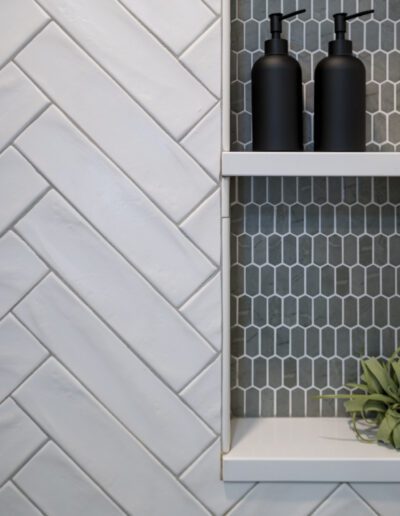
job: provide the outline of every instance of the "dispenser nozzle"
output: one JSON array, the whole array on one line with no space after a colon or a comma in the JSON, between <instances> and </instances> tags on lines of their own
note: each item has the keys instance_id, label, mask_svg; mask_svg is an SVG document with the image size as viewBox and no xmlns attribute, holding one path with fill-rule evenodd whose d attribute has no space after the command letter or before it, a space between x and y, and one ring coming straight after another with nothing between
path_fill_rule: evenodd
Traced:
<instances>
[{"instance_id":1,"label":"dispenser nozzle","mask_svg":"<svg viewBox=\"0 0 400 516\"><path fill-rule=\"evenodd\" d=\"M302 9L297 11L283 15L282 13L273 13L269 15L270 23L270 30L273 37L280 37L275 35L283 33L282 32L282 21L306 12L306 9Z\"/></svg>"},{"instance_id":2,"label":"dispenser nozzle","mask_svg":"<svg viewBox=\"0 0 400 516\"><path fill-rule=\"evenodd\" d=\"M335 32L338 39L344 39L344 35L347 31L347 21L349 21L359 17L374 13L374 10L368 10L350 15L346 13L338 13L334 15L335 23Z\"/></svg>"}]
</instances>

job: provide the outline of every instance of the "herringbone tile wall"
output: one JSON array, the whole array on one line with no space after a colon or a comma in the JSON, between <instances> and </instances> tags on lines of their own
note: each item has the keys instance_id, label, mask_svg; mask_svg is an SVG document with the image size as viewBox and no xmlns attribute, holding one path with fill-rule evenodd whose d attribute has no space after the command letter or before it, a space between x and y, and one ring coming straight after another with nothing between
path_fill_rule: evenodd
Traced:
<instances>
[{"instance_id":1,"label":"herringbone tile wall","mask_svg":"<svg viewBox=\"0 0 400 516\"><path fill-rule=\"evenodd\" d=\"M241 515L370 514L397 514L398 486L370 486L227 484L220 481L220 239L219 218L220 92L220 0L1 0L0 7L0 516L111 516L124 514L144 516Z\"/></svg>"}]
</instances>

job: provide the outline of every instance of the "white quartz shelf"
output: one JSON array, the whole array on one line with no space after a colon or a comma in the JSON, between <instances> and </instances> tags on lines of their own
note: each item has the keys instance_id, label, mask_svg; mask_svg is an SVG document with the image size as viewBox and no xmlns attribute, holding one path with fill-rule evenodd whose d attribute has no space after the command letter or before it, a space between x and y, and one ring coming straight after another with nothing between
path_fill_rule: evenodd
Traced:
<instances>
[{"instance_id":1,"label":"white quartz shelf","mask_svg":"<svg viewBox=\"0 0 400 516\"><path fill-rule=\"evenodd\" d=\"M400 452L382 445L363 443L356 439L347 418L237 418L232 420L232 443L231 450L223 456L223 481L312 482L400 482Z\"/></svg>"},{"instance_id":2,"label":"white quartz shelf","mask_svg":"<svg viewBox=\"0 0 400 516\"><path fill-rule=\"evenodd\" d=\"M289 152L284 153L276 152L224 152L222 158L222 176L234 176L356 176L400 176L400 153L371 152L361 153L343 153Z\"/></svg>"}]
</instances>

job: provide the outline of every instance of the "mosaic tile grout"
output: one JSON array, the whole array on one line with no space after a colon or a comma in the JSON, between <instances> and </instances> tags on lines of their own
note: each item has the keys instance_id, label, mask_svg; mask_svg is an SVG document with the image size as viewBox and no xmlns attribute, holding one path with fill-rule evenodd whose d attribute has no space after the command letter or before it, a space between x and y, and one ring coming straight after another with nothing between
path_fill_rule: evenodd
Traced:
<instances>
[{"instance_id":1,"label":"mosaic tile grout","mask_svg":"<svg viewBox=\"0 0 400 516\"><path fill-rule=\"evenodd\" d=\"M315 402L312 396L330 389L340 392L344 383L359 380L357 360L366 353L378 356L387 356L395 350L395 335L400 333L400 286L398 281L400 261L400 238L398 228L400 179L362 178L347 183L342 179L335 182L325 179L303 181L309 188L308 195L299 197L300 178L295 179L296 191L289 199L284 193L287 179L263 178L262 194L255 205L256 190L262 183L259 178L233 179L232 212L232 248L238 251L232 253L233 320L232 339L232 410L236 416L289 415L329 416L344 415L342 403ZM303 208L299 218L305 222L297 233L292 235L292 213L280 211L279 206L293 207L297 204ZM274 187L280 188L283 198L277 197L272 205L267 195ZM269 224L262 220L264 206L271 206ZM331 207L331 221L326 225L326 205ZM282 230L282 213L287 213L287 226ZM248 210L250 205L259 206L258 210ZM291 242L291 253L284 251ZM372 223L378 217L379 224Z\"/></svg>"}]
</instances>

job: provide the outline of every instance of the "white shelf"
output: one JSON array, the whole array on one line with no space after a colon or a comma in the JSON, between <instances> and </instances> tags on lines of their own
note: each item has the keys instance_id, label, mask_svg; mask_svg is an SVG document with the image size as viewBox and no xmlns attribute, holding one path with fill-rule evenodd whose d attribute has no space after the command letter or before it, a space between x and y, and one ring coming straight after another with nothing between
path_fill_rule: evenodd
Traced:
<instances>
[{"instance_id":1,"label":"white shelf","mask_svg":"<svg viewBox=\"0 0 400 516\"><path fill-rule=\"evenodd\" d=\"M232 420L232 443L231 450L223 456L223 481L234 481L341 482L400 482L400 453L383 445L363 443L357 440L347 418L238 418Z\"/></svg>"},{"instance_id":2,"label":"white shelf","mask_svg":"<svg viewBox=\"0 0 400 516\"><path fill-rule=\"evenodd\" d=\"M365 153L320 153L306 152L284 153L277 152L273 153L247 152L224 152L222 159L222 176L396 176L400 175L400 153L369 152Z\"/></svg>"}]
</instances>

